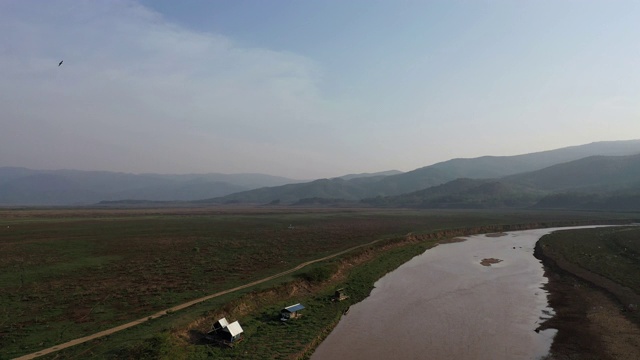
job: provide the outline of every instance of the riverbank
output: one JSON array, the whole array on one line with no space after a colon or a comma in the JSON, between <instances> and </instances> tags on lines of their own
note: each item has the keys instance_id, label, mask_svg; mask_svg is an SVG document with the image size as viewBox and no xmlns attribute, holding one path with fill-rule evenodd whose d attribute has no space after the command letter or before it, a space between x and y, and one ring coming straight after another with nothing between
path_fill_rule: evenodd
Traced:
<instances>
[{"instance_id":1,"label":"riverbank","mask_svg":"<svg viewBox=\"0 0 640 360\"><path fill-rule=\"evenodd\" d=\"M538 223L498 226L489 226L461 229L451 229L428 233L410 234L401 238L390 239L377 245L348 255L334 262L318 265L317 270L307 269L306 274L319 273L329 274L322 278L303 275L298 279L274 288L252 293L173 332L166 340L174 351L159 356L174 357L178 354L188 353L190 358L205 354L213 357L254 359L275 358L308 359L317 347L331 332L343 315L345 309L360 302L369 296L375 282L383 276L431 247L441 243L460 241L460 236L537 228L588 224L565 223ZM198 335L204 333L213 321L223 316L241 321L247 337L239 347L227 349L198 346ZM279 320L279 308L301 301L307 307L302 318L283 325ZM349 299L338 303L329 301L336 288L344 288ZM124 353L133 355L148 352L152 348L149 344L135 347Z\"/></svg>"},{"instance_id":2,"label":"riverbank","mask_svg":"<svg viewBox=\"0 0 640 360\"><path fill-rule=\"evenodd\" d=\"M468 237L464 242L435 247L416 257L376 282L376 289L362 302L352 306L349 314L317 349L311 360L327 360L339 358L359 360L392 358L415 359L427 356L432 360L458 359L495 360L517 360L538 359L548 354L554 331L535 331L540 320L549 309L546 294L538 289L546 282L542 264L533 257L534 245L541 236L556 229L536 229L510 232L503 236L474 235Z\"/></svg>"},{"instance_id":3,"label":"riverbank","mask_svg":"<svg viewBox=\"0 0 640 360\"><path fill-rule=\"evenodd\" d=\"M640 267L640 231L636 228L600 228L567 232L560 232L543 237L536 245L535 256L543 262L549 282L544 287L549 293L549 303L555 312L554 316L542 324L539 330L552 328L558 330L553 342L548 359L636 359L640 358L640 318L637 313L640 285L638 280Z\"/></svg>"}]
</instances>

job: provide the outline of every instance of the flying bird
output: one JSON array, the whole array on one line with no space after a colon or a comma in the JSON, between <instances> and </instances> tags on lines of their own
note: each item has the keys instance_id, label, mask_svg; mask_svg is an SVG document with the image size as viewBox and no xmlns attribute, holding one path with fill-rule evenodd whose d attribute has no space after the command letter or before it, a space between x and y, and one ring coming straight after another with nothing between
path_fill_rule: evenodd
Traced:
<instances>
[{"instance_id":1,"label":"flying bird","mask_svg":"<svg viewBox=\"0 0 640 360\"><path fill-rule=\"evenodd\" d=\"M63 62L63 60L59 62L58 66L61 66Z\"/></svg>"}]
</instances>

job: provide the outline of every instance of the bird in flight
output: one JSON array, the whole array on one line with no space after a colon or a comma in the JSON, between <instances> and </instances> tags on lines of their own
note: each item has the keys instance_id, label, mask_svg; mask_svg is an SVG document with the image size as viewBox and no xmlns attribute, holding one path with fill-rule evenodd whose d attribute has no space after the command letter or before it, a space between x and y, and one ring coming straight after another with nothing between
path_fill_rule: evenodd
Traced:
<instances>
[{"instance_id":1,"label":"bird in flight","mask_svg":"<svg viewBox=\"0 0 640 360\"><path fill-rule=\"evenodd\" d=\"M61 66L63 62L63 60L59 62L58 66Z\"/></svg>"}]
</instances>

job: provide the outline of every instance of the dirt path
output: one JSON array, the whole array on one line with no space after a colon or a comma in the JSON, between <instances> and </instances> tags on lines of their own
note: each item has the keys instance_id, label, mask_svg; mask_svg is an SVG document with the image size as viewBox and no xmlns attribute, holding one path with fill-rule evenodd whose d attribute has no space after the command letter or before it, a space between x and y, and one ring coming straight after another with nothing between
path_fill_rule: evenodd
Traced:
<instances>
[{"instance_id":1,"label":"dirt path","mask_svg":"<svg viewBox=\"0 0 640 360\"><path fill-rule=\"evenodd\" d=\"M356 249L372 245L386 239L379 239L367 243L352 247L342 251L320 258L302 263L293 268L259 280L230 289L222 291L181 304L155 313L155 314L109 329L84 337L76 339L48 348L13 359L16 360L22 360L31 359L48 354L112 334L143 323L150 320L166 315L166 314L178 311L199 303L230 293L257 285L295 272L311 264L327 260L347 253Z\"/></svg>"}]
</instances>

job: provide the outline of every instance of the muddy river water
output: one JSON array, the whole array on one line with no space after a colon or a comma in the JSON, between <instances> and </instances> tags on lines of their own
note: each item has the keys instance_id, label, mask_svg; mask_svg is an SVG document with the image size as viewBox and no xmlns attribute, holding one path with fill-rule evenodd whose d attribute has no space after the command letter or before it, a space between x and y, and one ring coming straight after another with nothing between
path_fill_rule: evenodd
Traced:
<instances>
[{"instance_id":1,"label":"muddy river water","mask_svg":"<svg viewBox=\"0 0 640 360\"><path fill-rule=\"evenodd\" d=\"M480 235L468 237L462 242L440 245L414 258L378 281L370 296L360 303L353 305L334 330L317 349L311 360L338 359L426 359L432 360L449 359L539 359L548 352L556 330L536 331L540 322L552 315L552 309L548 308L546 292L540 288L546 281L541 263L533 255L534 244L542 236L558 229L537 229L490 236Z\"/></svg>"}]
</instances>

